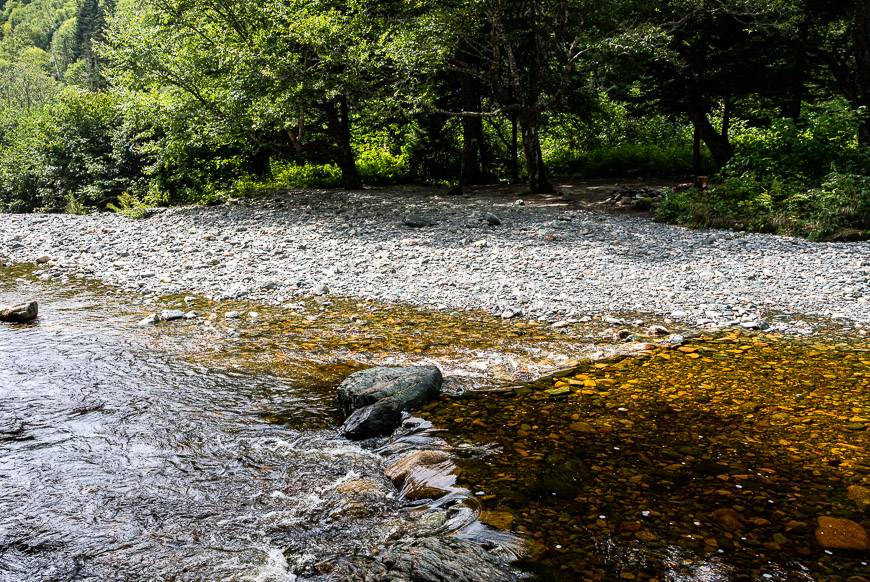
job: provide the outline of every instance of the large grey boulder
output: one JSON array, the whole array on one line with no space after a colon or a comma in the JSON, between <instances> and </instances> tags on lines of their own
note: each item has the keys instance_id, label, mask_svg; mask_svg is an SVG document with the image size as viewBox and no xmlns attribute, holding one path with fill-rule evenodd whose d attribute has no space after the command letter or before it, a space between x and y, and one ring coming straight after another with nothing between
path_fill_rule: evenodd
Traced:
<instances>
[{"instance_id":1,"label":"large grey boulder","mask_svg":"<svg viewBox=\"0 0 870 582\"><path fill-rule=\"evenodd\" d=\"M358 439L388 435L401 424L401 412L412 410L429 402L440 394L443 378L440 370L434 366L419 366L406 368L380 367L368 369L351 375L338 388L339 403L347 419L340 430L347 438Z\"/></svg>"},{"instance_id":2,"label":"large grey boulder","mask_svg":"<svg viewBox=\"0 0 870 582\"><path fill-rule=\"evenodd\" d=\"M31 321L37 318L38 314L38 305L36 301L31 301L27 303L6 308L0 308L0 322L15 323L23 323Z\"/></svg>"}]
</instances>

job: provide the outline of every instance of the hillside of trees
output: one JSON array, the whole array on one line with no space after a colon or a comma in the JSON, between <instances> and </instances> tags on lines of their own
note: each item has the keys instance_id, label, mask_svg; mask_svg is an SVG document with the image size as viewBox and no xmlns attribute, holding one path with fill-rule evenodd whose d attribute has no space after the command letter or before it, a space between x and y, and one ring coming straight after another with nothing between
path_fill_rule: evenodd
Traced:
<instances>
[{"instance_id":1,"label":"hillside of trees","mask_svg":"<svg viewBox=\"0 0 870 582\"><path fill-rule=\"evenodd\" d=\"M870 4L862 0L661 0L404 0L10 0L0 6L0 210L85 212L112 208L133 214L149 206L211 202L264 191L309 187L355 188L403 183L460 185L524 181L532 193L554 192L555 177L711 178L711 186L669 193L657 212L660 219L701 226L724 226L825 238L866 237L870 223Z\"/></svg>"}]
</instances>

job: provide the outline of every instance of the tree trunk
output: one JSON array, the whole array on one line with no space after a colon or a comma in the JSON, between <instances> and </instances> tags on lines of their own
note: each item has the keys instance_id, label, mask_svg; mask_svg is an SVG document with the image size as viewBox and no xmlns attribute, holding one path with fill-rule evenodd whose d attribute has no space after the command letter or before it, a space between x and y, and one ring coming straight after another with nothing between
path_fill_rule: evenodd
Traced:
<instances>
[{"instance_id":1,"label":"tree trunk","mask_svg":"<svg viewBox=\"0 0 870 582\"><path fill-rule=\"evenodd\" d=\"M530 191L534 193L551 193L555 191L549 179L542 155L539 131L539 120L536 112L528 112L520 115L519 124L521 128L524 153Z\"/></svg>"},{"instance_id":2,"label":"tree trunk","mask_svg":"<svg viewBox=\"0 0 870 582\"><path fill-rule=\"evenodd\" d=\"M510 176L511 184L516 184L520 182L519 173L518 146L518 120L516 114L511 114L512 135L511 150L511 155Z\"/></svg>"},{"instance_id":3,"label":"tree trunk","mask_svg":"<svg viewBox=\"0 0 870 582\"><path fill-rule=\"evenodd\" d=\"M867 108L864 119L858 131L859 144L863 147L870 148L870 3L862 0L856 0L855 5L855 18L853 35L855 48L856 84L856 105Z\"/></svg>"},{"instance_id":4,"label":"tree trunk","mask_svg":"<svg viewBox=\"0 0 870 582\"><path fill-rule=\"evenodd\" d=\"M485 177L482 168L482 161L484 145L483 117L467 115L462 117L463 139L463 146L460 185L464 186L485 183ZM460 84L462 109L467 112L480 112L480 97L478 88L474 79L468 74L462 74Z\"/></svg>"},{"instance_id":5,"label":"tree trunk","mask_svg":"<svg viewBox=\"0 0 870 582\"><path fill-rule=\"evenodd\" d=\"M349 110L346 96L341 96L337 100L326 103L324 109L327 119L327 124L335 142L336 147L335 154L335 160L341 171L344 190L362 190L362 182L356 164L351 142Z\"/></svg>"},{"instance_id":6,"label":"tree trunk","mask_svg":"<svg viewBox=\"0 0 870 582\"><path fill-rule=\"evenodd\" d=\"M702 139L710 151L717 166L722 167L730 160L733 155L733 149L728 138L714 128L709 119L705 110L695 102L691 102L688 107L688 115L696 131L698 131Z\"/></svg>"},{"instance_id":7,"label":"tree trunk","mask_svg":"<svg viewBox=\"0 0 870 582\"><path fill-rule=\"evenodd\" d=\"M783 116L790 118L796 121L800 118L804 93L807 63L807 52L806 41L809 31L808 16L803 16L799 24L798 31L798 36L795 42L794 69L791 76L792 80L791 94L787 103L783 110Z\"/></svg>"},{"instance_id":8,"label":"tree trunk","mask_svg":"<svg viewBox=\"0 0 870 582\"><path fill-rule=\"evenodd\" d=\"M695 127L693 138L693 172L696 180L702 174L701 139L700 132Z\"/></svg>"}]
</instances>

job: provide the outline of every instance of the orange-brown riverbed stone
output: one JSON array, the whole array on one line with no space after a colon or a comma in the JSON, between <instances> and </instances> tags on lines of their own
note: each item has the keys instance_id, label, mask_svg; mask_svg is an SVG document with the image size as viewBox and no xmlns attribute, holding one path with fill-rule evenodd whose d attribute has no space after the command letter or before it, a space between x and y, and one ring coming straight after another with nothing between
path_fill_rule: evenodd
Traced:
<instances>
[{"instance_id":1,"label":"orange-brown riverbed stone","mask_svg":"<svg viewBox=\"0 0 870 582\"><path fill-rule=\"evenodd\" d=\"M818 526L815 533L818 542L824 549L835 549L859 551L870 551L870 537L861 525L848 519L824 516L818 518Z\"/></svg>"}]
</instances>

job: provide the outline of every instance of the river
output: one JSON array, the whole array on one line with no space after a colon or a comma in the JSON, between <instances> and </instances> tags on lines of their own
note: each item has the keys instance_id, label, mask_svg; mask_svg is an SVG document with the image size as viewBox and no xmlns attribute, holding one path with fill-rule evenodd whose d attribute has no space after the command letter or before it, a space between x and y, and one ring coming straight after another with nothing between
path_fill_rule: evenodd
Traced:
<instances>
[{"instance_id":1,"label":"river","mask_svg":"<svg viewBox=\"0 0 870 582\"><path fill-rule=\"evenodd\" d=\"M495 453L459 458L459 479L486 524L514 532L527 546L522 568L544 580L610 579L727 582L733 580L843 580L867 572L866 558L854 553L824 552L813 541L813 519L827 513L866 522L866 514L847 495L848 487L867 485L867 347L864 341L819 342L737 335L698 338L683 351L659 348L642 357L579 366L570 376L529 384L515 382L566 361L554 352L582 348L565 344L559 348L537 327L453 320L371 308L371 321L357 315L332 318L330 305L310 308L275 326L265 307L260 326L204 315L217 307L190 300L203 314L201 320L156 328L137 325L147 307L128 295L89 283L41 284L22 269L0 270L0 305L31 296L41 299L40 321L24 326L0 325L0 580L297 580L377 579L387 556L420 539L455 536L467 526L429 531L384 478L381 454L337 437L333 385L349 371L375 363L413 363L428 353L456 373L450 395L420 412L455 449L482 447ZM510 380L515 388L481 396L475 389ZM504 370L501 380L468 372L488 366ZM464 540L493 545L477 526Z\"/></svg>"}]
</instances>

